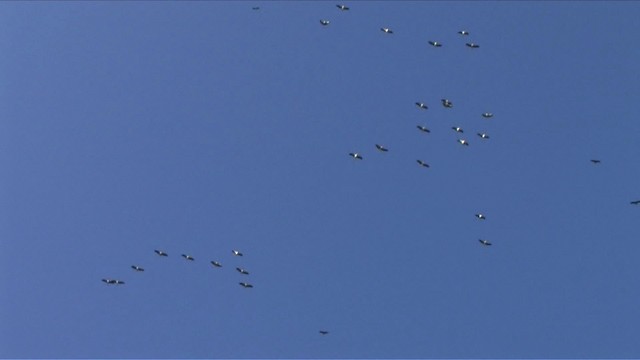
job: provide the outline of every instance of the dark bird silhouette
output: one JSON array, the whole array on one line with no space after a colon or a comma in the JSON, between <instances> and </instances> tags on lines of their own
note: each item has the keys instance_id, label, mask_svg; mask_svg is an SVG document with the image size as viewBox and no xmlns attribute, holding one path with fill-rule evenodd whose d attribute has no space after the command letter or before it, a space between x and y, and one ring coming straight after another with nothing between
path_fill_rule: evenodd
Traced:
<instances>
[{"instance_id":1,"label":"dark bird silhouette","mask_svg":"<svg viewBox=\"0 0 640 360\"><path fill-rule=\"evenodd\" d=\"M187 260L192 261L196 260L191 256L186 254L185 254L180 255Z\"/></svg>"},{"instance_id":2,"label":"dark bird silhouette","mask_svg":"<svg viewBox=\"0 0 640 360\"><path fill-rule=\"evenodd\" d=\"M469 32L464 30L460 30L462 31L458 31L458 34L463 35L469 35Z\"/></svg>"},{"instance_id":3,"label":"dark bird silhouette","mask_svg":"<svg viewBox=\"0 0 640 360\"><path fill-rule=\"evenodd\" d=\"M259 7L254 7L251 9L255 10L259 10L261 8Z\"/></svg>"},{"instance_id":4,"label":"dark bird silhouette","mask_svg":"<svg viewBox=\"0 0 640 360\"><path fill-rule=\"evenodd\" d=\"M245 288L253 288L253 285L246 283L242 282L238 283Z\"/></svg>"},{"instance_id":5,"label":"dark bird silhouette","mask_svg":"<svg viewBox=\"0 0 640 360\"><path fill-rule=\"evenodd\" d=\"M472 48L479 48L479 45L474 43L466 43L466 46Z\"/></svg>"},{"instance_id":6,"label":"dark bird silhouette","mask_svg":"<svg viewBox=\"0 0 640 360\"><path fill-rule=\"evenodd\" d=\"M631 201L630 204L635 205L640 205L640 200L634 200L636 201Z\"/></svg>"},{"instance_id":7,"label":"dark bird silhouette","mask_svg":"<svg viewBox=\"0 0 640 360\"><path fill-rule=\"evenodd\" d=\"M440 47L443 45L440 42L436 41L428 41L429 44L435 47Z\"/></svg>"},{"instance_id":8,"label":"dark bird silhouette","mask_svg":"<svg viewBox=\"0 0 640 360\"><path fill-rule=\"evenodd\" d=\"M236 256L243 256L243 255L240 251L234 250L232 250L232 253Z\"/></svg>"},{"instance_id":9,"label":"dark bird silhouette","mask_svg":"<svg viewBox=\"0 0 640 360\"><path fill-rule=\"evenodd\" d=\"M601 163L601 160L593 159L589 160L594 164L598 164Z\"/></svg>"},{"instance_id":10,"label":"dark bird silhouette","mask_svg":"<svg viewBox=\"0 0 640 360\"><path fill-rule=\"evenodd\" d=\"M248 275L250 273L248 272L244 269L237 267L236 266L236 270L242 274Z\"/></svg>"},{"instance_id":11,"label":"dark bird silhouette","mask_svg":"<svg viewBox=\"0 0 640 360\"><path fill-rule=\"evenodd\" d=\"M376 148L381 151L383 152L387 152L388 150L388 149L381 145L377 144L375 144Z\"/></svg>"},{"instance_id":12,"label":"dark bird silhouette","mask_svg":"<svg viewBox=\"0 0 640 360\"><path fill-rule=\"evenodd\" d=\"M464 132L462 128L460 127L452 127L453 130L457 132L462 133Z\"/></svg>"},{"instance_id":13,"label":"dark bird silhouette","mask_svg":"<svg viewBox=\"0 0 640 360\"><path fill-rule=\"evenodd\" d=\"M330 332L324 330L320 330L319 333L322 335L326 335Z\"/></svg>"},{"instance_id":14,"label":"dark bird silhouette","mask_svg":"<svg viewBox=\"0 0 640 360\"><path fill-rule=\"evenodd\" d=\"M450 100L446 99L441 99L442 105L447 108L451 108L453 107L453 103Z\"/></svg>"},{"instance_id":15,"label":"dark bird silhouette","mask_svg":"<svg viewBox=\"0 0 640 360\"><path fill-rule=\"evenodd\" d=\"M219 262L215 261L211 261L210 263L214 266L217 267L222 267L222 266Z\"/></svg>"},{"instance_id":16,"label":"dark bird silhouette","mask_svg":"<svg viewBox=\"0 0 640 360\"><path fill-rule=\"evenodd\" d=\"M481 220L486 220L486 219L485 215L484 215L480 213L474 215L476 216L476 217Z\"/></svg>"},{"instance_id":17,"label":"dark bird silhouette","mask_svg":"<svg viewBox=\"0 0 640 360\"><path fill-rule=\"evenodd\" d=\"M477 133L478 136L484 139L489 139L489 138L488 134L484 133Z\"/></svg>"},{"instance_id":18,"label":"dark bird silhouette","mask_svg":"<svg viewBox=\"0 0 640 360\"><path fill-rule=\"evenodd\" d=\"M430 133L430 130L424 126L418 125L417 126L417 127L420 131L428 133Z\"/></svg>"},{"instance_id":19,"label":"dark bird silhouette","mask_svg":"<svg viewBox=\"0 0 640 360\"><path fill-rule=\"evenodd\" d=\"M112 285L116 285L125 284L125 282L120 280L112 279L103 279L101 280L107 284Z\"/></svg>"},{"instance_id":20,"label":"dark bird silhouette","mask_svg":"<svg viewBox=\"0 0 640 360\"><path fill-rule=\"evenodd\" d=\"M324 26L329 25L330 21L328 20L320 20L320 23Z\"/></svg>"},{"instance_id":21,"label":"dark bird silhouette","mask_svg":"<svg viewBox=\"0 0 640 360\"><path fill-rule=\"evenodd\" d=\"M421 160L416 160L419 165L423 167L428 167L426 168L430 167L427 163Z\"/></svg>"},{"instance_id":22,"label":"dark bird silhouette","mask_svg":"<svg viewBox=\"0 0 640 360\"><path fill-rule=\"evenodd\" d=\"M355 159L362 160L363 158L360 154L356 153L349 153L349 155Z\"/></svg>"},{"instance_id":23,"label":"dark bird silhouette","mask_svg":"<svg viewBox=\"0 0 640 360\"><path fill-rule=\"evenodd\" d=\"M415 103L417 107L421 109L426 110L428 109L428 106L425 104L421 102L417 102Z\"/></svg>"},{"instance_id":24,"label":"dark bird silhouette","mask_svg":"<svg viewBox=\"0 0 640 360\"><path fill-rule=\"evenodd\" d=\"M136 271L140 272L144 271L144 269L138 266L134 265L133 265L130 267Z\"/></svg>"},{"instance_id":25,"label":"dark bird silhouette","mask_svg":"<svg viewBox=\"0 0 640 360\"><path fill-rule=\"evenodd\" d=\"M481 115L486 118L490 118L493 117L493 114L489 112L486 112Z\"/></svg>"},{"instance_id":26,"label":"dark bird silhouette","mask_svg":"<svg viewBox=\"0 0 640 360\"><path fill-rule=\"evenodd\" d=\"M458 139L457 141L461 144L467 146L469 146L469 144L466 140L462 139Z\"/></svg>"},{"instance_id":27,"label":"dark bird silhouette","mask_svg":"<svg viewBox=\"0 0 640 360\"><path fill-rule=\"evenodd\" d=\"M154 250L155 253L160 256L166 257L169 255L163 251L159 250Z\"/></svg>"},{"instance_id":28,"label":"dark bird silhouette","mask_svg":"<svg viewBox=\"0 0 640 360\"><path fill-rule=\"evenodd\" d=\"M345 11L349 10L350 8L344 5L336 5L336 8L337 6L340 10Z\"/></svg>"},{"instance_id":29,"label":"dark bird silhouette","mask_svg":"<svg viewBox=\"0 0 640 360\"><path fill-rule=\"evenodd\" d=\"M381 31L383 31L385 33L389 34L393 34L393 31L391 29L383 27L382 29L381 27Z\"/></svg>"},{"instance_id":30,"label":"dark bird silhouette","mask_svg":"<svg viewBox=\"0 0 640 360\"><path fill-rule=\"evenodd\" d=\"M481 239L479 239L479 242L484 245L486 246L490 246L492 245L489 241Z\"/></svg>"}]
</instances>

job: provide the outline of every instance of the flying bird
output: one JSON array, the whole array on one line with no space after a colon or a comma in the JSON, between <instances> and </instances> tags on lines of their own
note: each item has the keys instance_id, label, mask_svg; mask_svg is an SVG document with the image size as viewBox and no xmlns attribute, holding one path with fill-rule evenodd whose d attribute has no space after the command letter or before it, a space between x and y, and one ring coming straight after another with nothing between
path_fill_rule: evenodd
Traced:
<instances>
[{"instance_id":1,"label":"flying bird","mask_svg":"<svg viewBox=\"0 0 640 360\"><path fill-rule=\"evenodd\" d=\"M107 284L114 284L116 285L125 284L125 282L120 280L112 279L103 279L101 280Z\"/></svg>"},{"instance_id":2,"label":"flying bird","mask_svg":"<svg viewBox=\"0 0 640 360\"><path fill-rule=\"evenodd\" d=\"M383 31L385 33L389 34L393 34L393 31L391 29L383 27L382 29L381 27L381 31Z\"/></svg>"},{"instance_id":3,"label":"flying bird","mask_svg":"<svg viewBox=\"0 0 640 360\"><path fill-rule=\"evenodd\" d=\"M326 335L330 332L324 330L320 330L319 333L322 335Z\"/></svg>"},{"instance_id":4,"label":"flying bird","mask_svg":"<svg viewBox=\"0 0 640 360\"><path fill-rule=\"evenodd\" d=\"M345 11L349 10L349 7L348 7L344 5L336 5L336 8L337 6L340 10Z\"/></svg>"},{"instance_id":5,"label":"flying bird","mask_svg":"<svg viewBox=\"0 0 640 360\"><path fill-rule=\"evenodd\" d=\"M467 146L469 146L469 144L466 140L462 139L458 139L457 141L461 144Z\"/></svg>"},{"instance_id":6,"label":"flying bird","mask_svg":"<svg viewBox=\"0 0 640 360\"><path fill-rule=\"evenodd\" d=\"M429 44L435 47L440 47L443 45L440 42L436 41L428 41Z\"/></svg>"},{"instance_id":7,"label":"flying bird","mask_svg":"<svg viewBox=\"0 0 640 360\"><path fill-rule=\"evenodd\" d=\"M236 270L242 274L248 275L250 273L248 272L244 269L237 267L236 266Z\"/></svg>"},{"instance_id":8,"label":"flying bird","mask_svg":"<svg viewBox=\"0 0 640 360\"><path fill-rule=\"evenodd\" d=\"M417 107L421 109L426 110L428 109L428 106L425 104L421 102L417 102L415 103Z\"/></svg>"},{"instance_id":9,"label":"flying bird","mask_svg":"<svg viewBox=\"0 0 640 360\"><path fill-rule=\"evenodd\" d=\"M640 200L634 200L636 201L631 201L630 204L635 205L640 205Z\"/></svg>"},{"instance_id":10,"label":"flying bird","mask_svg":"<svg viewBox=\"0 0 640 360\"><path fill-rule=\"evenodd\" d=\"M234 250L232 250L232 253L236 256L243 256L243 255L240 251Z\"/></svg>"},{"instance_id":11,"label":"flying bird","mask_svg":"<svg viewBox=\"0 0 640 360\"><path fill-rule=\"evenodd\" d=\"M185 254L180 255L187 260L192 261L196 260L191 256L186 254Z\"/></svg>"},{"instance_id":12,"label":"flying bird","mask_svg":"<svg viewBox=\"0 0 640 360\"><path fill-rule=\"evenodd\" d=\"M154 251L157 255L166 257L169 255L163 251L159 250L154 250Z\"/></svg>"},{"instance_id":13,"label":"flying bird","mask_svg":"<svg viewBox=\"0 0 640 360\"><path fill-rule=\"evenodd\" d=\"M478 136L484 139L489 139L489 138L488 134L484 133L477 133Z\"/></svg>"},{"instance_id":14,"label":"flying bird","mask_svg":"<svg viewBox=\"0 0 640 360\"><path fill-rule=\"evenodd\" d=\"M485 215L484 215L480 213L474 215L476 216L476 217L481 220L486 220L486 219Z\"/></svg>"},{"instance_id":15,"label":"flying bird","mask_svg":"<svg viewBox=\"0 0 640 360\"><path fill-rule=\"evenodd\" d=\"M253 288L253 285L246 283L242 282L238 283L245 288Z\"/></svg>"},{"instance_id":16,"label":"flying bird","mask_svg":"<svg viewBox=\"0 0 640 360\"><path fill-rule=\"evenodd\" d=\"M488 240L479 239L479 242L484 245L486 246L490 246L492 245L491 242L487 241Z\"/></svg>"},{"instance_id":17,"label":"flying bird","mask_svg":"<svg viewBox=\"0 0 640 360\"><path fill-rule=\"evenodd\" d=\"M466 46L472 48L479 48L479 45L474 43L466 43Z\"/></svg>"},{"instance_id":18,"label":"flying bird","mask_svg":"<svg viewBox=\"0 0 640 360\"><path fill-rule=\"evenodd\" d=\"M251 9L255 10L259 10L261 8L259 7L254 7Z\"/></svg>"},{"instance_id":19,"label":"flying bird","mask_svg":"<svg viewBox=\"0 0 640 360\"><path fill-rule=\"evenodd\" d=\"M453 103L450 100L446 99L441 99L442 103L443 106L447 108L451 108L453 107Z\"/></svg>"},{"instance_id":20,"label":"flying bird","mask_svg":"<svg viewBox=\"0 0 640 360\"><path fill-rule=\"evenodd\" d=\"M377 144L375 144L375 147L379 150L383 152L387 152L388 150L388 149L381 145Z\"/></svg>"},{"instance_id":21,"label":"flying bird","mask_svg":"<svg viewBox=\"0 0 640 360\"><path fill-rule=\"evenodd\" d=\"M458 31L458 34L463 35L469 35L469 32L464 30L460 30L462 31Z\"/></svg>"},{"instance_id":22,"label":"flying bird","mask_svg":"<svg viewBox=\"0 0 640 360\"><path fill-rule=\"evenodd\" d=\"M219 262L215 261L211 261L210 263L214 266L217 267L222 267L222 266Z\"/></svg>"},{"instance_id":23,"label":"flying bird","mask_svg":"<svg viewBox=\"0 0 640 360\"><path fill-rule=\"evenodd\" d=\"M589 160L594 164L598 164L601 163L601 160L593 159Z\"/></svg>"},{"instance_id":24,"label":"flying bird","mask_svg":"<svg viewBox=\"0 0 640 360\"><path fill-rule=\"evenodd\" d=\"M428 133L430 133L430 130L424 126L420 125L417 125L417 127L420 131Z\"/></svg>"},{"instance_id":25,"label":"flying bird","mask_svg":"<svg viewBox=\"0 0 640 360\"><path fill-rule=\"evenodd\" d=\"M416 160L419 165L423 167L428 167L426 168L431 167L428 164L421 160Z\"/></svg>"},{"instance_id":26,"label":"flying bird","mask_svg":"<svg viewBox=\"0 0 640 360\"><path fill-rule=\"evenodd\" d=\"M144 269L138 266L134 265L133 265L130 267L136 271L140 272L144 271Z\"/></svg>"},{"instance_id":27,"label":"flying bird","mask_svg":"<svg viewBox=\"0 0 640 360\"><path fill-rule=\"evenodd\" d=\"M489 112L486 112L481 115L486 118L490 118L493 117L493 114Z\"/></svg>"},{"instance_id":28,"label":"flying bird","mask_svg":"<svg viewBox=\"0 0 640 360\"><path fill-rule=\"evenodd\" d=\"M329 25L330 21L328 20L320 20L320 23L324 26Z\"/></svg>"},{"instance_id":29,"label":"flying bird","mask_svg":"<svg viewBox=\"0 0 640 360\"><path fill-rule=\"evenodd\" d=\"M360 154L356 153L349 153L349 155L355 159L362 160L363 158Z\"/></svg>"},{"instance_id":30,"label":"flying bird","mask_svg":"<svg viewBox=\"0 0 640 360\"><path fill-rule=\"evenodd\" d=\"M452 127L453 130L459 133L463 133L464 132L462 128L460 127Z\"/></svg>"}]
</instances>

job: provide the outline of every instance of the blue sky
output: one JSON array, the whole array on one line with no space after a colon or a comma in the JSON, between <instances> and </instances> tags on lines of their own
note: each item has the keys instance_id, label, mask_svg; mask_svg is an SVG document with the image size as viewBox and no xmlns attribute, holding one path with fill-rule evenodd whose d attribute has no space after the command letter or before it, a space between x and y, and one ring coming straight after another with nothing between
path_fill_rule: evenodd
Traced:
<instances>
[{"instance_id":1,"label":"blue sky","mask_svg":"<svg viewBox=\"0 0 640 360\"><path fill-rule=\"evenodd\" d=\"M1 198L0 357L5 358L525 358L640 357L638 336L640 284L637 262L640 208L628 203L639 199L640 53L637 48L638 2L430 2L348 2L351 10L342 12L331 2L215 2L0 2L0 124ZM125 280L122 286L105 285L102 277ZM450 110L440 105L442 97L454 102ZM376 151L376 142L391 149L387 154ZM442 41L443 48L429 47L428 40ZM152 250L163 249L170 255L161 259ZM362 153L362 162L349 157L348 152ZM426 125L432 133L420 133L415 125ZM424 101L430 109L419 110L414 102ZM477 50L464 46L468 40L480 44ZM184 252L196 258L192 263L180 257ZM249 281L255 288L241 288L239 281ZM133 264L146 268L142 274L132 271ZM237 266L247 268L249 276L234 271ZM481 140L475 133L487 132L491 139ZM242 250L244 257L233 257L231 249ZM488 217L483 222L473 216L480 211ZM427 161L429 168L418 167L416 159ZM221 261L223 268L211 267L210 260ZM471 146L456 143L462 135ZM494 243L482 247L479 237Z\"/></svg>"}]
</instances>

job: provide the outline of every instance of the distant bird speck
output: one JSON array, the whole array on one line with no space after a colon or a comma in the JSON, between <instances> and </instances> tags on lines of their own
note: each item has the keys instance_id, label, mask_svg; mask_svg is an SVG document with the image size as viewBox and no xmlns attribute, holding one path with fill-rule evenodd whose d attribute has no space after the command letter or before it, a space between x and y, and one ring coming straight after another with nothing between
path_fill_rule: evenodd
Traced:
<instances>
[{"instance_id":1,"label":"distant bird speck","mask_svg":"<svg viewBox=\"0 0 640 360\"><path fill-rule=\"evenodd\" d=\"M337 6L340 10L345 11L349 10L350 8L344 5L336 5L336 8Z\"/></svg>"},{"instance_id":2,"label":"distant bird speck","mask_svg":"<svg viewBox=\"0 0 640 360\"><path fill-rule=\"evenodd\" d=\"M232 250L232 253L236 256L243 256L243 255L240 251L236 250Z\"/></svg>"},{"instance_id":3,"label":"distant bird speck","mask_svg":"<svg viewBox=\"0 0 640 360\"><path fill-rule=\"evenodd\" d=\"M460 30L462 31L458 31L458 34L463 35L469 35L469 32L464 30Z\"/></svg>"},{"instance_id":4,"label":"distant bird speck","mask_svg":"<svg viewBox=\"0 0 640 360\"><path fill-rule=\"evenodd\" d=\"M237 267L236 266L236 270L242 274L248 275L250 273L248 272L244 269Z\"/></svg>"},{"instance_id":5,"label":"distant bird speck","mask_svg":"<svg viewBox=\"0 0 640 360\"><path fill-rule=\"evenodd\" d=\"M466 43L466 46L472 48L479 48L479 45L474 43Z\"/></svg>"},{"instance_id":6,"label":"distant bird speck","mask_svg":"<svg viewBox=\"0 0 640 360\"><path fill-rule=\"evenodd\" d=\"M388 149L381 145L377 144L375 144L375 147L379 150L383 152L388 152Z\"/></svg>"},{"instance_id":7,"label":"distant bird speck","mask_svg":"<svg viewBox=\"0 0 640 360\"><path fill-rule=\"evenodd\" d=\"M144 271L144 269L138 266L134 265L133 265L130 267L136 271L140 272Z\"/></svg>"},{"instance_id":8,"label":"distant bird speck","mask_svg":"<svg viewBox=\"0 0 640 360\"><path fill-rule=\"evenodd\" d=\"M420 131L428 133L430 133L430 130L424 126L420 125L417 125L417 127Z\"/></svg>"},{"instance_id":9,"label":"distant bird speck","mask_svg":"<svg viewBox=\"0 0 640 360\"><path fill-rule=\"evenodd\" d=\"M440 42L436 41L428 41L429 44L435 47L442 47L442 44Z\"/></svg>"},{"instance_id":10,"label":"distant bird speck","mask_svg":"<svg viewBox=\"0 0 640 360\"><path fill-rule=\"evenodd\" d=\"M428 107L425 103L419 102L417 102L415 103L417 107L423 110L427 110L428 108Z\"/></svg>"},{"instance_id":11,"label":"distant bird speck","mask_svg":"<svg viewBox=\"0 0 640 360\"><path fill-rule=\"evenodd\" d=\"M327 335L329 332L325 330L321 330L318 332L322 335Z\"/></svg>"},{"instance_id":12,"label":"distant bird speck","mask_svg":"<svg viewBox=\"0 0 640 360\"><path fill-rule=\"evenodd\" d=\"M481 115L486 118L490 118L493 117L493 114L488 112L486 112Z\"/></svg>"},{"instance_id":13,"label":"distant bird speck","mask_svg":"<svg viewBox=\"0 0 640 360\"><path fill-rule=\"evenodd\" d=\"M328 20L320 20L321 25L323 25L324 26L329 25L330 21Z\"/></svg>"},{"instance_id":14,"label":"distant bird speck","mask_svg":"<svg viewBox=\"0 0 640 360\"><path fill-rule=\"evenodd\" d=\"M484 245L486 246L490 246L492 245L489 241L481 239L479 239L479 242Z\"/></svg>"},{"instance_id":15,"label":"distant bird speck","mask_svg":"<svg viewBox=\"0 0 640 360\"><path fill-rule=\"evenodd\" d=\"M631 201L630 204L635 205L640 205L640 200L634 200L636 201Z\"/></svg>"},{"instance_id":16,"label":"distant bird speck","mask_svg":"<svg viewBox=\"0 0 640 360\"><path fill-rule=\"evenodd\" d=\"M419 165L423 167L428 167L426 168L430 167L429 164L428 164L425 162L421 160L416 160Z\"/></svg>"},{"instance_id":17,"label":"distant bird speck","mask_svg":"<svg viewBox=\"0 0 640 360\"><path fill-rule=\"evenodd\" d=\"M159 250L154 250L155 253L160 256L166 257L169 255L163 251Z\"/></svg>"},{"instance_id":18,"label":"distant bird speck","mask_svg":"<svg viewBox=\"0 0 640 360\"><path fill-rule=\"evenodd\" d=\"M196 260L191 256L186 254L185 254L180 255L187 260L192 261Z\"/></svg>"},{"instance_id":19,"label":"distant bird speck","mask_svg":"<svg viewBox=\"0 0 640 360\"><path fill-rule=\"evenodd\" d=\"M486 216L480 213L474 215L476 216L476 217L481 220L486 220Z\"/></svg>"},{"instance_id":20,"label":"distant bird speck","mask_svg":"<svg viewBox=\"0 0 640 360\"><path fill-rule=\"evenodd\" d=\"M218 267L222 267L221 263L220 263L216 261L212 261L210 262L213 266Z\"/></svg>"},{"instance_id":21,"label":"distant bird speck","mask_svg":"<svg viewBox=\"0 0 640 360\"><path fill-rule=\"evenodd\" d=\"M246 283L242 282L238 283L245 288L253 288L253 285Z\"/></svg>"},{"instance_id":22,"label":"distant bird speck","mask_svg":"<svg viewBox=\"0 0 640 360\"><path fill-rule=\"evenodd\" d=\"M477 133L478 136L484 139L489 139L489 135L485 133Z\"/></svg>"},{"instance_id":23,"label":"distant bird speck","mask_svg":"<svg viewBox=\"0 0 640 360\"><path fill-rule=\"evenodd\" d=\"M464 132L462 128L460 127L452 127L453 130L459 133L463 133Z\"/></svg>"},{"instance_id":24,"label":"distant bird speck","mask_svg":"<svg viewBox=\"0 0 640 360\"><path fill-rule=\"evenodd\" d=\"M383 27L382 29L381 27L381 31L383 31L385 33L389 34L393 34L393 31L391 29Z\"/></svg>"},{"instance_id":25,"label":"distant bird speck","mask_svg":"<svg viewBox=\"0 0 640 360\"><path fill-rule=\"evenodd\" d=\"M107 284L112 285L116 285L125 284L125 282L120 280L112 279L103 279L101 280Z\"/></svg>"},{"instance_id":26,"label":"distant bird speck","mask_svg":"<svg viewBox=\"0 0 640 360\"><path fill-rule=\"evenodd\" d=\"M363 158L360 154L356 153L349 153L349 155L355 159L362 160Z\"/></svg>"},{"instance_id":27,"label":"distant bird speck","mask_svg":"<svg viewBox=\"0 0 640 360\"><path fill-rule=\"evenodd\" d=\"M593 159L589 160L594 164L598 164L601 163L601 160Z\"/></svg>"},{"instance_id":28,"label":"distant bird speck","mask_svg":"<svg viewBox=\"0 0 640 360\"><path fill-rule=\"evenodd\" d=\"M461 144L467 146L469 146L469 143L464 139L458 139L457 141Z\"/></svg>"},{"instance_id":29,"label":"distant bird speck","mask_svg":"<svg viewBox=\"0 0 640 360\"><path fill-rule=\"evenodd\" d=\"M453 103L450 100L446 99L441 99L442 105L447 108L451 108L453 107Z\"/></svg>"},{"instance_id":30,"label":"distant bird speck","mask_svg":"<svg viewBox=\"0 0 640 360\"><path fill-rule=\"evenodd\" d=\"M254 7L251 9L256 10L260 10L260 7Z\"/></svg>"}]
</instances>

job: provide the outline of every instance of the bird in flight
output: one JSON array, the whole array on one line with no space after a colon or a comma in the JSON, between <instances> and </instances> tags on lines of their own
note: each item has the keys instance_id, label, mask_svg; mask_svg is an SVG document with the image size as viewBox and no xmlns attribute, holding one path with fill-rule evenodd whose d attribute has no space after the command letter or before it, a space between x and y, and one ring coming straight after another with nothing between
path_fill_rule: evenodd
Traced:
<instances>
[{"instance_id":1,"label":"bird in flight","mask_svg":"<svg viewBox=\"0 0 640 360\"><path fill-rule=\"evenodd\" d=\"M428 106L425 104L421 102L417 102L415 103L417 107L421 109L426 110L428 109Z\"/></svg>"},{"instance_id":2,"label":"bird in flight","mask_svg":"<svg viewBox=\"0 0 640 360\"><path fill-rule=\"evenodd\" d=\"M261 8L259 7L254 7L251 9L255 10L259 10Z\"/></svg>"},{"instance_id":3,"label":"bird in flight","mask_svg":"<svg viewBox=\"0 0 640 360\"><path fill-rule=\"evenodd\" d=\"M349 153L349 155L355 159L362 160L363 158L360 154L356 153Z\"/></svg>"},{"instance_id":4,"label":"bird in flight","mask_svg":"<svg viewBox=\"0 0 640 360\"><path fill-rule=\"evenodd\" d=\"M640 205L640 200L634 200L636 201L631 201L630 204L635 205Z\"/></svg>"},{"instance_id":5,"label":"bird in flight","mask_svg":"<svg viewBox=\"0 0 640 360\"><path fill-rule=\"evenodd\" d=\"M467 146L469 146L469 144L466 140L462 139L458 139L457 141L461 144Z\"/></svg>"},{"instance_id":6,"label":"bird in flight","mask_svg":"<svg viewBox=\"0 0 640 360\"><path fill-rule=\"evenodd\" d=\"M130 267L136 271L140 272L144 271L144 269L138 266L134 265L133 265Z\"/></svg>"},{"instance_id":7,"label":"bird in flight","mask_svg":"<svg viewBox=\"0 0 640 360\"><path fill-rule=\"evenodd\" d=\"M452 127L453 130L459 133L463 133L464 132L462 128L460 127Z\"/></svg>"},{"instance_id":8,"label":"bird in flight","mask_svg":"<svg viewBox=\"0 0 640 360\"><path fill-rule=\"evenodd\" d=\"M379 151L386 152L388 151L388 149L381 145L377 144L375 144L375 146Z\"/></svg>"},{"instance_id":9,"label":"bird in flight","mask_svg":"<svg viewBox=\"0 0 640 360\"><path fill-rule=\"evenodd\" d=\"M484 245L486 246L490 246L492 245L489 241L481 239L479 239L479 242Z\"/></svg>"},{"instance_id":10,"label":"bird in flight","mask_svg":"<svg viewBox=\"0 0 640 360\"><path fill-rule=\"evenodd\" d=\"M417 125L417 127L420 131L428 133L430 133L430 130L424 126L420 125Z\"/></svg>"},{"instance_id":11,"label":"bird in flight","mask_svg":"<svg viewBox=\"0 0 640 360\"><path fill-rule=\"evenodd\" d=\"M453 107L453 103L450 100L446 99L441 99L442 103L443 106L447 108L451 108Z\"/></svg>"},{"instance_id":12,"label":"bird in flight","mask_svg":"<svg viewBox=\"0 0 640 360\"><path fill-rule=\"evenodd\" d=\"M253 285L246 283L242 282L238 283L245 288L253 288Z\"/></svg>"},{"instance_id":13,"label":"bird in flight","mask_svg":"<svg viewBox=\"0 0 640 360\"><path fill-rule=\"evenodd\" d=\"M594 164L598 164L601 163L601 160L593 159L589 160Z\"/></svg>"},{"instance_id":14,"label":"bird in flight","mask_svg":"<svg viewBox=\"0 0 640 360\"><path fill-rule=\"evenodd\" d=\"M428 41L429 44L435 47L440 47L443 45L440 42L436 41Z\"/></svg>"},{"instance_id":15,"label":"bird in flight","mask_svg":"<svg viewBox=\"0 0 640 360\"><path fill-rule=\"evenodd\" d=\"M192 261L196 260L191 256L186 254L185 254L180 255L187 260Z\"/></svg>"},{"instance_id":16,"label":"bird in flight","mask_svg":"<svg viewBox=\"0 0 640 360\"><path fill-rule=\"evenodd\" d=\"M336 8L337 6L340 10L345 11L349 10L349 7L348 7L344 5L336 5Z\"/></svg>"},{"instance_id":17,"label":"bird in flight","mask_svg":"<svg viewBox=\"0 0 640 360\"><path fill-rule=\"evenodd\" d=\"M488 134L484 133L477 133L478 136L484 139L489 139L489 138Z\"/></svg>"},{"instance_id":18,"label":"bird in flight","mask_svg":"<svg viewBox=\"0 0 640 360\"><path fill-rule=\"evenodd\" d=\"M469 32L464 30L460 30L462 31L458 31L458 34L463 35L469 35Z\"/></svg>"},{"instance_id":19,"label":"bird in flight","mask_svg":"<svg viewBox=\"0 0 640 360\"><path fill-rule=\"evenodd\" d=\"M381 31L383 31L385 33L389 34L393 34L393 31L391 29L383 27L382 29L381 27Z\"/></svg>"},{"instance_id":20,"label":"bird in flight","mask_svg":"<svg viewBox=\"0 0 640 360\"><path fill-rule=\"evenodd\" d=\"M160 256L166 257L169 255L163 251L159 250L154 250L155 253Z\"/></svg>"},{"instance_id":21,"label":"bird in flight","mask_svg":"<svg viewBox=\"0 0 640 360\"><path fill-rule=\"evenodd\" d=\"M485 118L489 118L493 117L493 114L489 112L486 112L481 115Z\"/></svg>"},{"instance_id":22,"label":"bird in flight","mask_svg":"<svg viewBox=\"0 0 640 360\"><path fill-rule=\"evenodd\" d=\"M428 167L426 168L430 167L427 163L421 160L416 160L419 165L423 167Z\"/></svg>"},{"instance_id":23,"label":"bird in flight","mask_svg":"<svg viewBox=\"0 0 640 360\"><path fill-rule=\"evenodd\" d=\"M472 48L479 48L479 45L474 43L466 43L466 46Z\"/></svg>"},{"instance_id":24,"label":"bird in flight","mask_svg":"<svg viewBox=\"0 0 640 360\"><path fill-rule=\"evenodd\" d=\"M114 284L116 285L125 284L125 282L120 280L112 279L103 279L101 280L107 284Z\"/></svg>"},{"instance_id":25,"label":"bird in flight","mask_svg":"<svg viewBox=\"0 0 640 360\"><path fill-rule=\"evenodd\" d=\"M320 20L320 23L324 26L329 25L330 21L328 20Z\"/></svg>"},{"instance_id":26,"label":"bird in flight","mask_svg":"<svg viewBox=\"0 0 640 360\"><path fill-rule=\"evenodd\" d=\"M484 215L480 213L474 215L476 216L476 217L481 220L486 220L486 219L485 215Z\"/></svg>"},{"instance_id":27,"label":"bird in flight","mask_svg":"<svg viewBox=\"0 0 640 360\"><path fill-rule=\"evenodd\" d=\"M322 335L327 335L329 332L325 330L321 330L318 332Z\"/></svg>"},{"instance_id":28,"label":"bird in flight","mask_svg":"<svg viewBox=\"0 0 640 360\"><path fill-rule=\"evenodd\" d=\"M234 250L232 250L232 253L236 256L243 256L243 255L240 251Z\"/></svg>"},{"instance_id":29,"label":"bird in flight","mask_svg":"<svg viewBox=\"0 0 640 360\"><path fill-rule=\"evenodd\" d=\"M222 267L222 266L219 262L215 261L211 261L211 264L216 267Z\"/></svg>"},{"instance_id":30,"label":"bird in flight","mask_svg":"<svg viewBox=\"0 0 640 360\"><path fill-rule=\"evenodd\" d=\"M237 267L236 266L236 270L242 274L248 275L250 273L244 269Z\"/></svg>"}]
</instances>

